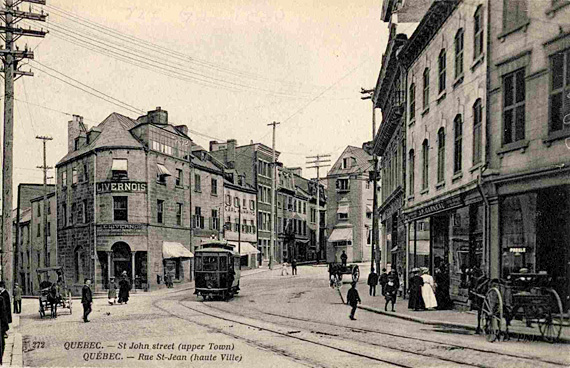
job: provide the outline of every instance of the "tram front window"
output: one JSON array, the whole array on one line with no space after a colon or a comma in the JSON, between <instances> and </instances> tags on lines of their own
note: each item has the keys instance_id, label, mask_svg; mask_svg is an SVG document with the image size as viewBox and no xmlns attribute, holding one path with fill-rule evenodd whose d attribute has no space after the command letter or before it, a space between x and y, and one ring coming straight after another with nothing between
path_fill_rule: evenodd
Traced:
<instances>
[{"instance_id":1,"label":"tram front window","mask_svg":"<svg viewBox=\"0 0 570 368\"><path fill-rule=\"evenodd\" d=\"M220 265L219 270L222 271L227 271L228 267L228 263L227 258L226 256L220 256L219 259L219 263Z\"/></svg>"},{"instance_id":2,"label":"tram front window","mask_svg":"<svg viewBox=\"0 0 570 368\"><path fill-rule=\"evenodd\" d=\"M202 257L202 270L205 271L217 271L217 269L218 257L214 256L206 256Z\"/></svg>"}]
</instances>

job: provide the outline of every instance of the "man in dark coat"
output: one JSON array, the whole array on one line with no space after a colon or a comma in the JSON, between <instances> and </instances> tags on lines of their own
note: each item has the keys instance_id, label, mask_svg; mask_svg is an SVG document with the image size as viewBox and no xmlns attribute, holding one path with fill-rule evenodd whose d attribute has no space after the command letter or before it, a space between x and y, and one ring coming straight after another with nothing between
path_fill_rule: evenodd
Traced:
<instances>
[{"instance_id":1,"label":"man in dark coat","mask_svg":"<svg viewBox=\"0 0 570 368\"><path fill-rule=\"evenodd\" d=\"M347 260L348 256L346 254L344 250L343 249L341 256L340 255L341 261L341 265L342 263L343 268L345 268L347 264Z\"/></svg>"},{"instance_id":2,"label":"man in dark coat","mask_svg":"<svg viewBox=\"0 0 570 368\"><path fill-rule=\"evenodd\" d=\"M408 308L416 311L425 309L425 306L421 292L424 282L419 273L419 269L416 268L412 269L412 275L413 275L410 279L410 292L409 299Z\"/></svg>"},{"instance_id":3,"label":"man in dark coat","mask_svg":"<svg viewBox=\"0 0 570 368\"><path fill-rule=\"evenodd\" d=\"M12 323L11 302L9 293L6 289L5 283L4 281L0 281L0 297L2 297L2 299L4 306L5 311L8 324ZM8 338L6 332L3 332L4 338Z\"/></svg>"},{"instance_id":4,"label":"man in dark coat","mask_svg":"<svg viewBox=\"0 0 570 368\"><path fill-rule=\"evenodd\" d=\"M376 292L376 286L378 283L378 275L375 271L373 267L371 270L371 273L369 274L367 283L369 286L369 292L371 296L375 296Z\"/></svg>"},{"instance_id":5,"label":"man in dark coat","mask_svg":"<svg viewBox=\"0 0 570 368\"><path fill-rule=\"evenodd\" d=\"M385 292L384 294L386 302L385 305L385 311L387 311L388 304L391 302L392 306L392 312L395 312L395 305L397 297L397 293L399 288L399 279L397 274L395 270L392 270L388 276L388 281L385 287Z\"/></svg>"},{"instance_id":6,"label":"man in dark coat","mask_svg":"<svg viewBox=\"0 0 570 368\"><path fill-rule=\"evenodd\" d=\"M356 282L352 282L352 286L349 290L347 294L347 304L348 304L352 307L349 318L352 320L355 320L354 316L357 308L357 304L361 302L358 292L356 289Z\"/></svg>"},{"instance_id":7,"label":"man in dark coat","mask_svg":"<svg viewBox=\"0 0 570 368\"><path fill-rule=\"evenodd\" d=\"M381 290L383 297L385 294L385 288L388 281L388 276L386 270L386 268L384 268L383 267L382 272L379 277L379 283L381 286Z\"/></svg>"},{"instance_id":8,"label":"man in dark coat","mask_svg":"<svg viewBox=\"0 0 570 368\"><path fill-rule=\"evenodd\" d=\"M1 304L0 302L0 340L1 344L0 349L0 366L3 362L2 358L5 348L5 341L7 334L6 335L7 330L9 330L8 318L9 310L9 306L8 309L3 301Z\"/></svg>"},{"instance_id":9,"label":"man in dark coat","mask_svg":"<svg viewBox=\"0 0 570 368\"><path fill-rule=\"evenodd\" d=\"M125 270L122 275L122 279L119 283L119 296L118 303L121 304L123 303L127 304L129 297L129 291L131 287L131 286L127 278L127 275Z\"/></svg>"},{"instance_id":10,"label":"man in dark coat","mask_svg":"<svg viewBox=\"0 0 570 368\"><path fill-rule=\"evenodd\" d=\"M91 307L92 303L92 293L90 287L90 279L85 279L84 281L84 285L82 289L82 295L81 304L82 302L84 312L83 317L84 322L90 322L88 319L88 315L91 313L92 309Z\"/></svg>"},{"instance_id":11,"label":"man in dark coat","mask_svg":"<svg viewBox=\"0 0 570 368\"><path fill-rule=\"evenodd\" d=\"M291 262L292 271L292 275L297 275L297 263L296 259L293 259Z\"/></svg>"}]
</instances>

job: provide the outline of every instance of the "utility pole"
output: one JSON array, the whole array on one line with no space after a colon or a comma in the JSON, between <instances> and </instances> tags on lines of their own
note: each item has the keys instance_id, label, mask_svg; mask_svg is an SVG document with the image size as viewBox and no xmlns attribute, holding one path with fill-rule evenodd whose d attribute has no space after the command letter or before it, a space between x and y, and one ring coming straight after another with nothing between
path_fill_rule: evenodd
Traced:
<instances>
[{"instance_id":1,"label":"utility pole","mask_svg":"<svg viewBox=\"0 0 570 368\"><path fill-rule=\"evenodd\" d=\"M47 171L54 168L52 167L48 167L46 161L46 142L52 140L53 138L45 136L36 136L36 139L43 140L43 166L36 166L44 171L43 193L43 223L44 257L44 263L45 267L50 267L50 261L48 257L48 236L47 211L48 207L47 194Z\"/></svg>"},{"instance_id":2,"label":"utility pole","mask_svg":"<svg viewBox=\"0 0 570 368\"><path fill-rule=\"evenodd\" d=\"M317 174L317 181L316 185L317 195L317 204L316 209L317 215L316 224L317 222L316 239L317 261L319 261L320 247L320 193L320 180L319 169L322 167L327 167L331 165L326 163L332 161L329 159L332 155L324 154L326 155L307 156L306 159L312 159L315 161L310 161L305 164L314 164L314 166L309 166L306 168L316 168Z\"/></svg>"},{"instance_id":3,"label":"utility pole","mask_svg":"<svg viewBox=\"0 0 570 368\"><path fill-rule=\"evenodd\" d=\"M241 199L239 199L240 202L238 206L238 252L240 255L240 261L239 268L241 271Z\"/></svg>"},{"instance_id":4,"label":"utility pole","mask_svg":"<svg viewBox=\"0 0 570 368\"><path fill-rule=\"evenodd\" d=\"M276 182L275 184L276 176L276 169L275 146L275 138L276 126L280 124L279 122L274 122L266 125L273 127L272 144L272 168L271 191L271 201L270 236L270 244L269 265L269 269L272 269L273 265L275 248L275 228L274 224L275 212L275 192ZM281 248L281 261L283 261L283 253Z\"/></svg>"},{"instance_id":5,"label":"utility pole","mask_svg":"<svg viewBox=\"0 0 570 368\"><path fill-rule=\"evenodd\" d=\"M376 263L376 269L377 273L380 273L380 260L381 254L379 242L379 232L377 215L378 205L377 190L378 168L378 158L373 146L372 148L373 162L373 197L372 228L372 240L373 244L371 252L372 252L371 267L374 267L374 263ZM365 90L364 88L361 88L361 94L366 95L360 98L363 100L371 99L372 103L372 141L373 143L376 135L375 104L374 97L374 89Z\"/></svg>"},{"instance_id":6,"label":"utility pole","mask_svg":"<svg viewBox=\"0 0 570 368\"><path fill-rule=\"evenodd\" d=\"M45 0L5 0L3 9L0 9L0 19L4 24L0 26L0 36L5 42L5 48L0 50L0 57L3 62L3 68L5 87L4 101L3 154L2 183L2 232L1 265L0 278L7 283L7 289L12 290L12 280L6 280L6 276L14 278L16 270L12 263L12 236L13 156L14 100L14 81L23 76L34 76L31 71L20 71L18 63L25 58L33 59L33 52L28 49L27 44L24 50L19 50L15 43L21 36L44 37L46 33L42 30L24 29L16 25L22 19L41 21L45 21L47 14L37 14L31 12L31 4L29 12L20 11L18 7L24 1L36 4L45 5Z\"/></svg>"}]
</instances>

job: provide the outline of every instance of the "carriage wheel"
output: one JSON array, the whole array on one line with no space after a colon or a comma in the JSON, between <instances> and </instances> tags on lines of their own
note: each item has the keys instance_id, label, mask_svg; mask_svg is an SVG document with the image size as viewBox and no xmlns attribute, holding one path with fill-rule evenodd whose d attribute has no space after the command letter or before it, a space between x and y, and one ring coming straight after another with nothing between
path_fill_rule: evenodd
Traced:
<instances>
[{"instance_id":1,"label":"carriage wheel","mask_svg":"<svg viewBox=\"0 0 570 368\"><path fill-rule=\"evenodd\" d=\"M550 303L546 308L545 315L539 319L539 329L544 340L552 343L558 341L561 334L563 321L563 313L561 300L557 292L552 289L546 289L546 293L550 294L551 298Z\"/></svg>"},{"instance_id":2,"label":"carriage wheel","mask_svg":"<svg viewBox=\"0 0 570 368\"><path fill-rule=\"evenodd\" d=\"M503 303L501 295L497 288L491 288L487 293L483 302L482 309L484 325L483 326L486 338L490 343L498 340L501 335L501 328L503 317Z\"/></svg>"},{"instance_id":3,"label":"carriage wheel","mask_svg":"<svg viewBox=\"0 0 570 368\"><path fill-rule=\"evenodd\" d=\"M358 282L360 274L360 272L358 266L354 266L353 270L352 271L352 278L353 282Z\"/></svg>"}]
</instances>

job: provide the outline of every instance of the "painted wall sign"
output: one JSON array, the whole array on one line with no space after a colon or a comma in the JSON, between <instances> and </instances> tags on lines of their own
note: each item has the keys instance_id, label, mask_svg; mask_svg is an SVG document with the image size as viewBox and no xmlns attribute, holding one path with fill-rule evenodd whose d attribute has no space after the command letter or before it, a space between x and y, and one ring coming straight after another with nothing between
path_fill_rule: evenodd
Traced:
<instances>
[{"instance_id":1,"label":"painted wall sign","mask_svg":"<svg viewBox=\"0 0 570 368\"><path fill-rule=\"evenodd\" d=\"M429 214L446 210L454 208L463 204L463 202L460 196L449 198L441 201L427 206L419 209L408 214L407 217L411 219L419 217L423 217Z\"/></svg>"},{"instance_id":2,"label":"painted wall sign","mask_svg":"<svg viewBox=\"0 0 570 368\"><path fill-rule=\"evenodd\" d=\"M97 234L100 235L141 235L145 227L143 224L103 224L97 226Z\"/></svg>"},{"instance_id":3,"label":"painted wall sign","mask_svg":"<svg viewBox=\"0 0 570 368\"><path fill-rule=\"evenodd\" d=\"M97 193L122 192L146 192L147 186L147 182L101 182L96 184Z\"/></svg>"}]
</instances>

